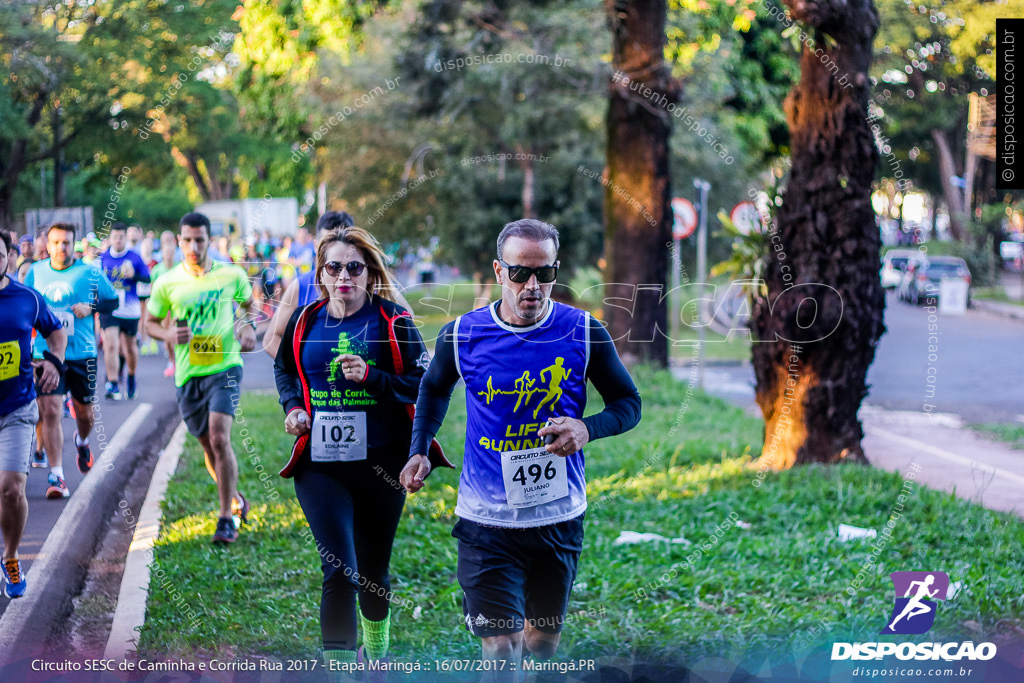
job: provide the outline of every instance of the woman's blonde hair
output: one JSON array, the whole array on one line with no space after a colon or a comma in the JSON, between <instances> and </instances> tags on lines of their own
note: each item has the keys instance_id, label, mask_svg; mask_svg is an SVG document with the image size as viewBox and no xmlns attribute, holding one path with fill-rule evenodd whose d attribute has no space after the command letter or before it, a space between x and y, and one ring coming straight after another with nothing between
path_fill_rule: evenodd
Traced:
<instances>
[{"instance_id":1,"label":"woman's blonde hair","mask_svg":"<svg viewBox=\"0 0 1024 683\"><path fill-rule=\"evenodd\" d=\"M399 292L395 277L387 267L387 257L377 239L366 230L359 227L352 226L333 229L326 232L320 237L316 252L316 273L315 280L320 299L329 298L329 292L320 277L327 262L326 255L329 248L336 243L344 243L359 249L366 263L367 275L367 293L378 295L407 308L408 304Z\"/></svg>"}]
</instances>

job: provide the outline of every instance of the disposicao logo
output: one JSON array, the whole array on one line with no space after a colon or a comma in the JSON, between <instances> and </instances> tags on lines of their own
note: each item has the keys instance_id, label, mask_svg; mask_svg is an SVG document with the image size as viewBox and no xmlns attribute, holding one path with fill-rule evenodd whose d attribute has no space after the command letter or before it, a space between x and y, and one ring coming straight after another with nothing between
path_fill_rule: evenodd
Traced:
<instances>
[{"instance_id":1,"label":"disposicao logo","mask_svg":"<svg viewBox=\"0 0 1024 683\"><path fill-rule=\"evenodd\" d=\"M894 585L896 597L892 613L887 625L880 633L887 634L918 635L930 630L934 622L937 605L933 600L945 600L949 589L949 576L943 572L936 571L928 572L901 571L891 573L890 577Z\"/></svg>"},{"instance_id":2,"label":"disposicao logo","mask_svg":"<svg viewBox=\"0 0 1024 683\"><path fill-rule=\"evenodd\" d=\"M949 589L949 576L942 571L901 571L889 574L895 589L895 599L891 615L880 633L888 635L918 635L926 633L934 624L938 601L947 600ZM972 641L940 643L934 642L889 642L833 643L831 660L868 660L894 656L901 660L986 661L996 656L996 646L989 641L975 645Z\"/></svg>"}]
</instances>

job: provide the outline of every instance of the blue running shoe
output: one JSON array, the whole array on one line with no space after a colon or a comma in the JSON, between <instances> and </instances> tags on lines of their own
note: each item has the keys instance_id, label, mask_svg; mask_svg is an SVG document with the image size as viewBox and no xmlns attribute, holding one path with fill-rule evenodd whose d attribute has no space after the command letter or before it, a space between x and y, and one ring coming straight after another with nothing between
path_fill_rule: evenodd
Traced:
<instances>
[{"instance_id":1,"label":"blue running shoe","mask_svg":"<svg viewBox=\"0 0 1024 683\"><path fill-rule=\"evenodd\" d=\"M16 559L3 561L4 587L4 591L7 596L12 599L20 598L24 595L27 585L25 577L21 572L20 561Z\"/></svg>"},{"instance_id":2,"label":"blue running shoe","mask_svg":"<svg viewBox=\"0 0 1024 683\"><path fill-rule=\"evenodd\" d=\"M57 499L70 497L70 492L63 478L57 476L51 471L48 476L48 480L49 486L45 495L47 499Z\"/></svg>"}]
</instances>

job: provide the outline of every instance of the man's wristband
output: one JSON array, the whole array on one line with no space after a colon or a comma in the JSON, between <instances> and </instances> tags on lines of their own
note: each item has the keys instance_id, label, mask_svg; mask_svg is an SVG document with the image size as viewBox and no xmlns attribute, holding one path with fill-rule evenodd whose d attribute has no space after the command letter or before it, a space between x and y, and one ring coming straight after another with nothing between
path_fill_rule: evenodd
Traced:
<instances>
[{"instance_id":1,"label":"man's wristband","mask_svg":"<svg viewBox=\"0 0 1024 683\"><path fill-rule=\"evenodd\" d=\"M64 377L66 368L64 362L51 352L45 349L42 354L44 359L50 362L57 370L61 378Z\"/></svg>"}]
</instances>

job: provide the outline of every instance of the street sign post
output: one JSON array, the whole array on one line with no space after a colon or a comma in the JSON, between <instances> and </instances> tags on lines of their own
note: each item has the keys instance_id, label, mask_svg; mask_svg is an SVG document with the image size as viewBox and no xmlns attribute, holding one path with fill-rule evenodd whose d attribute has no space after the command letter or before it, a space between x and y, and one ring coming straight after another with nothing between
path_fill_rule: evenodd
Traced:
<instances>
[{"instance_id":1,"label":"street sign post","mask_svg":"<svg viewBox=\"0 0 1024 683\"><path fill-rule=\"evenodd\" d=\"M680 240L692 235L697 225L697 214L693 205L688 199L676 197L671 200L671 207L673 214L673 239L671 243L671 256L672 270L670 303L672 314L670 320L670 329L674 334L678 329L680 313L679 308L679 297L681 262L681 249ZM678 336L673 334L673 340Z\"/></svg>"},{"instance_id":2,"label":"street sign post","mask_svg":"<svg viewBox=\"0 0 1024 683\"><path fill-rule=\"evenodd\" d=\"M706 333L704 309L704 285L707 278L707 209L708 193L711 187L710 183L699 178L694 180L694 186L697 190L697 194L699 218L699 228L697 234L697 274L698 282L697 305L698 339L698 366L697 370L698 382L698 388L703 388L703 372L704 350Z\"/></svg>"}]
</instances>

